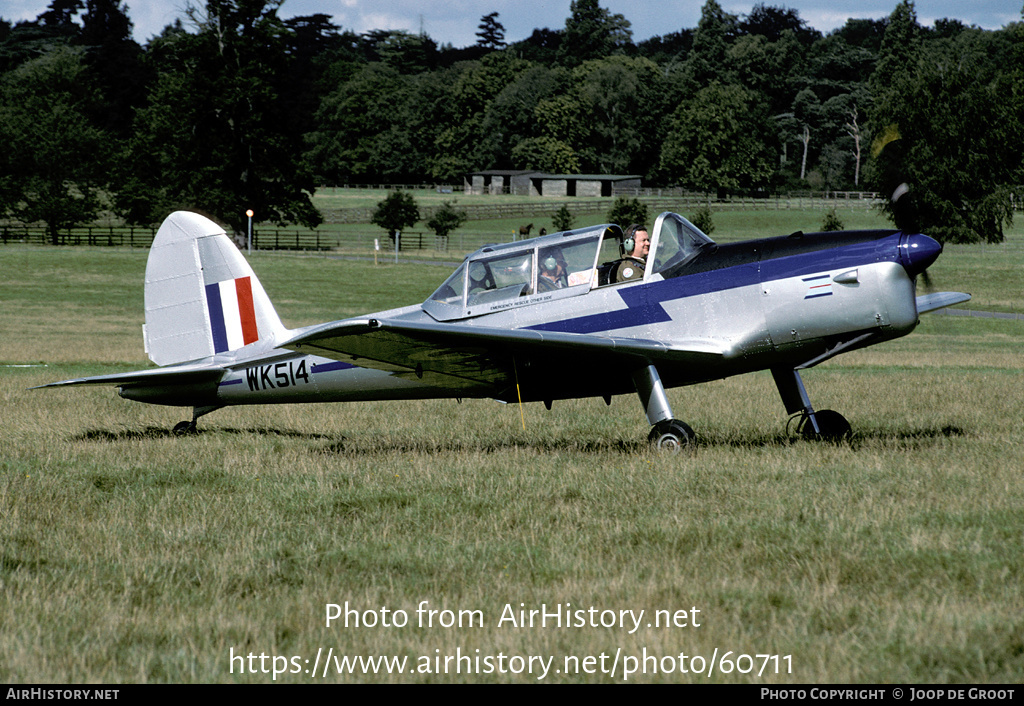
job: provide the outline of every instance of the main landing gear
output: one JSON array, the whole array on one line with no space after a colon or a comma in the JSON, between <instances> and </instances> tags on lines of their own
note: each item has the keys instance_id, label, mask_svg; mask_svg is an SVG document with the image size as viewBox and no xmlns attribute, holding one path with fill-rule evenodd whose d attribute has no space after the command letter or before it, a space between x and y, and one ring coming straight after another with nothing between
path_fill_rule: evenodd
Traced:
<instances>
[{"instance_id":1,"label":"main landing gear","mask_svg":"<svg viewBox=\"0 0 1024 706\"><path fill-rule=\"evenodd\" d=\"M655 449L674 452L692 448L695 442L695 434L688 425L674 418L658 372L652 364L633 371L632 376L639 397L652 428L648 440ZM851 424L840 414L832 410L814 411L798 371L790 368L773 368L771 371L782 400L789 414L801 416L796 430L805 440L837 441L848 440L852 434Z\"/></svg>"},{"instance_id":2,"label":"main landing gear","mask_svg":"<svg viewBox=\"0 0 1024 706\"><path fill-rule=\"evenodd\" d=\"M771 372L788 414L801 414L796 431L806 440L841 441L849 439L852 434L851 424L841 414L832 410L814 411L798 371L794 369L780 368L772 368Z\"/></svg>"},{"instance_id":3,"label":"main landing gear","mask_svg":"<svg viewBox=\"0 0 1024 706\"><path fill-rule=\"evenodd\" d=\"M633 371L632 377L649 422L652 426L648 439L653 448L675 453L692 447L695 441L695 434L687 424L673 418L672 411L659 375L653 364Z\"/></svg>"},{"instance_id":4,"label":"main landing gear","mask_svg":"<svg viewBox=\"0 0 1024 706\"><path fill-rule=\"evenodd\" d=\"M193 418L189 421L184 421L180 422L173 427L172 433L179 436L189 435L198 433L197 426L197 421L199 417L221 408L221 406L199 406L193 408Z\"/></svg>"}]
</instances>

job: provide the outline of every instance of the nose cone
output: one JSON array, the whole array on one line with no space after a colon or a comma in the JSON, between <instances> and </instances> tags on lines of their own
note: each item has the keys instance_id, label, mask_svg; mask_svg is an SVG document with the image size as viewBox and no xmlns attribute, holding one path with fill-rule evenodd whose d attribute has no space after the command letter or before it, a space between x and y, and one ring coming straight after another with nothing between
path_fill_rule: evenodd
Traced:
<instances>
[{"instance_id":1,"label":"nose cone","mask_svg":"<svg viewBox=\"0 0 1024 706\"><path fill-rule=\"evenodd\" d=\"M904 234L900 241L900 261L911 277L919 275L934 262L942 252L942 245L931 237L921 234Z\"/></svg>"}]
</instances>

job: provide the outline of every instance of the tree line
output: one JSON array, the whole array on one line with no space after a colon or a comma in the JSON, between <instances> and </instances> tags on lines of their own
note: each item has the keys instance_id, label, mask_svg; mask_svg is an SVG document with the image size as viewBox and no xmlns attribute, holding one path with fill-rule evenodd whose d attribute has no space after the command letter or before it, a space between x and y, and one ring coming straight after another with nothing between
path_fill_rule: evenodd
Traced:
<instances>
[{"instance_id":1,"label":"tree line","mask_svg":"<svg viewBox=\"0 0 1024 706\"><path fill-rule=\"evenodd\" d=\"M891 193L902 183L911 185L913 224L946 241L1001 241L1024 175L1024 23L989 32L947 18L923 28L911 0L900 0L886 20L854 19L826 35L812 28L792 9L756 3L746 15L727 14L716 0L705 1L698 26L635 42L629 20L591 0L574 0L562 29L537 29L523 41L507 43L498 12L482 16L474 46L440 45L424 33L378 30L357 34L336 25L323 13L283 20L277 13L285 0L207 0L142 46L134 41L123 0L54 0L36 20L14 24L0 19L0 211L4 217L46 222L53 232L109 211L134 224L155 224L174 208L202 209L242 231L248 207L263 221L314 227L321 221L309 198L317 184L459 182L467 172L489 169L531 169L554 173L638 174L649 184L723 193L773 193L791 188L865 189Z\"/></svg>"}]
</instances>

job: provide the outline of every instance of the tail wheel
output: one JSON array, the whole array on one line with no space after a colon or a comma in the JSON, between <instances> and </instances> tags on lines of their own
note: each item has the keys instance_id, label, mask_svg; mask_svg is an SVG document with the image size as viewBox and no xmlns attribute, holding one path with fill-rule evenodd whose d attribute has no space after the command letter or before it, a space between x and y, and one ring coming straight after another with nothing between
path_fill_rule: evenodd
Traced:
<instances>
[{"instance_id":1,"label":"tail wheel","mask_svg":"<svg viewBox=\"0 0 1024 706\"><path fill-rule=\"evenodd\" d=\"M668 419L654 425L649 435L648 439L653 448L662 451L677 453L682 450L692 448L696 438L692 428L683 422L673 419Z\"/></svg>"}]
</instances>

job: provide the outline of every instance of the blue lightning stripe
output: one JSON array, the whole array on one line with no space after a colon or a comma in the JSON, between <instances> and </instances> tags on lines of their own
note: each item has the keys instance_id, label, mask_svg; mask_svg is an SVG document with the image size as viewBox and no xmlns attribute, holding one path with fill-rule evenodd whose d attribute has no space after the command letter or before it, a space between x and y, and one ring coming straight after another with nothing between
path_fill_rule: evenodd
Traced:
<instances>
[{"instance_id":1,"label":"blue lightning stripe","mask_svg":"<svg viewBox=\"0 0 1024 706\"><path fill-rule=\"evenodd\" d=\"M207 301L215 352L219 353L229 350L223 307L220 292L219 283L206 285Z\"/></svg>"},{"instance_id":2,"label":"blue lightning stripe","mask_svg":"<svg viewBox=\"0 0 1024 706\"><path fill-rule=\"evenodd\" d=\"M630 308L590 315L528 327L533 330L566 332L573 333L591 333L647 324L666 322L672 319L659 303L652 306Z\"/></svg>"},{"instance_id":3,"label":"blue lightning stripe","mask_svg":"<svg viewBox=\"0 0 1024 706\"><path fill-rule=\"evenodd\" d=\"M357 367L353 364L339 361L330 362L321 364L315 364L311 366L311 372L314 374L347 369Z\"/></svg>"},{"instance_id":4,"label":"blue lightning stripe","mask_svg":"<svg viewBox=\"0 0 1024 706\"><path fill-rule=\"evenodd\" d=\"M712 270L617 290L628 308L555 321L527 327L532 330L578 333L594 333L670 321L671 317L662 305L666 302L742 287L807 275L827 270L843 269L874 262L897 261L899 234L885 238L839 247L827 251L831 257L823 258L823 251L818 250Z\"/></svg>"},{"instance_id":5,"label":"blue lightning stripe","mask_svg":"<svg viewBox=\"0 0 1024 706\"><path fill-rule=\"evenodd\" d=\"M672 321L671 317L662 305L665 302L758 283L757 267L749 264L660 281L643 286L628 287L617 291L628 308L527 327L534 330L576 333L591 333Z\"/></svg>"}]
</instances>

